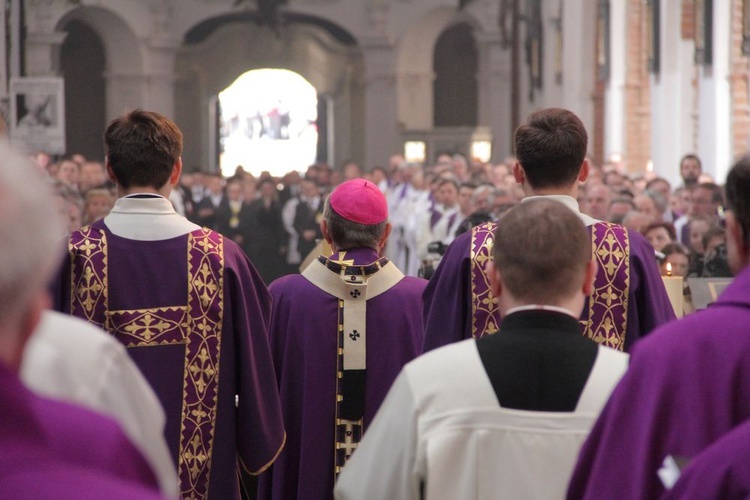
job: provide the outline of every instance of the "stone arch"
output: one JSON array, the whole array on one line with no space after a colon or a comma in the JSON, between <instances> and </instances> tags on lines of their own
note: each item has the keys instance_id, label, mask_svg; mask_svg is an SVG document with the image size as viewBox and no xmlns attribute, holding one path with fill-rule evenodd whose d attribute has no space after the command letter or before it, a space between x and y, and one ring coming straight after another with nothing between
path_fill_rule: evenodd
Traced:
<instances>
[{"instance_id":1,"label":"stone arch","mask_svg":"<svg viewBox=\"0 0 750 500\"><path fill-rule=\"evenodd\" d=\"M434 100L433 123L435 127L448 126L478 126L478 84L477 80L478 60L476 40L469 25L465 23L457 23L450 26L441 33L436 42L433 60L433 65L435 76L433 84Z\"/></svg>"},{"instance_id":2,"label":"stone arch","mask_svg":"<svg viewBox=\"0 0 750 500\"><path fill-rule=\"evenodd\" d=\"M398 85L399 121L406 129L427 129L433 127L434 117L434 93L433 84L434 74L433 61L435 46L440 35L447 29L456 24L466 24L475 32L483 28L467 10L457 12L455 8L441 7L433 10L416 22L411 25L398 42L397 67Z\"/></svg>"},{"instance_id":3,"label":"stone arch","mask_svg":"<svg viewBox=\"0 0 750 500\"><path fill-rule=\"evenodd\" d=\"M111 10L99 7L82 6L72 9L60 18L56 25L56 31L64 31L70 26L84 25L92 30L100 38L104 48L104 55L105 103L104 116L107 121L122 113L124 109L143 106L143 99L140 78L143 72L143 56L141 44L135 33L123 18ZM76 113L77 107L86 104L73 102L66 110L66 114ZM97 78L103 75L92 75Z\"/></svg>"},{"instance_id":4,"label":"stone arch","mask_svg":"<svg viewBox=\"0 0 750 500\"><path fill-rule=\"evenodd\" d=\"M247 12L205 20L187 31L176 60L176 118L186 136L184 157L188 164L213 168L215 159L215 117L212 113L215 96L246 71L267 68L287 69L301 75L317 89L320 99L330 104L337 141L326 159L331 162L344 157L362 158L364 153L363 112L364 103L363 84L359 77L363 72L362 54L353 37L344 30L332 33L322 22L309 22L308 16L297 16L278 33L267 27L257 25Z\"/></svg>"}]
</instances>

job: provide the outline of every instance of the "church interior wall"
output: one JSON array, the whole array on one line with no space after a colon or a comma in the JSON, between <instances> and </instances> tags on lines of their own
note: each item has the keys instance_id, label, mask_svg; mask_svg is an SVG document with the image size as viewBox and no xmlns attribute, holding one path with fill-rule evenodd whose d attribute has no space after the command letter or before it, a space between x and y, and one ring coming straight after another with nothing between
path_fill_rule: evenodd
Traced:
<instances>
[{"instance_id":1,"label":"church interior wall","mask_svg":"<svg viewBox=\"0 0 750 500\"><path fill-rule=\"evenodd\" d=\"M234 7L234 0L135 1L97 0L94 5L63 0L37 0L26 5L25 75L59 75L65 72L60 53L69 23L83 22L101 37L105 60L103 75L105 87L104 121L140 105L175 116L186 134L186 154L202 165L208 165L211 145L209 104L217 92L246 70L267 66L290 69L306 77L330 103L335 149L328 154L334 164L351 157L367 166L384 163L390 153L401 149L400 135L403 130L430 130L435 123L434 61L437 38L455 24L468 23L476 52L476 124L491 128L495 162L510 152L512 131L529 112L544 106L566 106L579 114L591 133L591 144L599 144L602 159L619 153L630 170L642 170L651 159L656 172L676 181L678 158L689 151L702 155L707 171L721 179L735 156L750 146L750 107L748 103L748 58L742 51L742 0L713 1L713 62L703 67L693 61L694 41L688 25L695 3L691 0L661 0L661 73L654 77L647 72L643 0L610 0L610 76L604 83L597 83L597 13L601 0L539 0L520 2L524 16L537 4L543 33L540 60L541 88L532 86L526 43L530 22L517 20L520 45L515 62L499 22L499 0L473 0L461 11L453 0L345 0L305 0L289 0L282 11L321 20L319 25L293 23L281 29L282 37L248 22L244 29L225 26L215 34L213 53L201 55L196 44L183 44L186 34L198 24L215 17L252 12L253 1ZM356 40L354 46L341 45L319 26L326 23L337 26ZM463 110L465 89L454 84L448 105ZM72 98L67 113L91 112L79 98ZM518 71L517 101L512 103L513 71Z\"/></svg>"}]
</instances>

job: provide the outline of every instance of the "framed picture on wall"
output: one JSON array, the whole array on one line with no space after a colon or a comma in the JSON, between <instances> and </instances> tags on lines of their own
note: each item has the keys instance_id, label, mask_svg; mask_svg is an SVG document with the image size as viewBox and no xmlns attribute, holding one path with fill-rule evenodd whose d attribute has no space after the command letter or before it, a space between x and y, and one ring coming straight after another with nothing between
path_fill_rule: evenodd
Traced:
<instances>
[{"instance_id":1,"label":"framed picture on wall","mask_svg":"<svg viewBox=\"0 0 750 500\"><path fill-rule=\"evenodd\" d=\"M14 146L28 153L44 152L52 154L65 154L64 79L56 77L23 77L21 78L12 78L10 82L10 137Z\"/></svg>"}]
</instances>

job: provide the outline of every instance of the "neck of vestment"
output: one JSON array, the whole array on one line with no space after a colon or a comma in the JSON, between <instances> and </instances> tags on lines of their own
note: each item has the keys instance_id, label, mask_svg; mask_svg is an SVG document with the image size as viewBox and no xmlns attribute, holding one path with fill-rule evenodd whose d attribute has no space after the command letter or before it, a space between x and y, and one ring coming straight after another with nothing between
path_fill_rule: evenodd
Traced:
<instances>
[{"instance_id":1,"label":"neck of vestment","mask_svg":"<svg viewBox=\"0 0 750 500\"><path fill-rule=\"evenodd\" d=\"M352 266L366 266L372 264L380 259L378 252L374 249L366 247L359 247L345 250L339 250L327 257L330 261L339 263L343 265Z\"/></svg>"},{"instance_id":2,"label":"neck of vestment","mask_svg":"<svg viewBox=\"0 0 750 500\"><path fill-rule=\"evenodd\" d=\"M560 194L550 194L546 195L534 195L528 196L522 199L521 202L527 202L539 199L552 200L560 202L576 214L582 221L584 225L589 226L600 221L591 217L588 215L581 212L577 200L571 196Z\"/></svg>"}]
</instances>

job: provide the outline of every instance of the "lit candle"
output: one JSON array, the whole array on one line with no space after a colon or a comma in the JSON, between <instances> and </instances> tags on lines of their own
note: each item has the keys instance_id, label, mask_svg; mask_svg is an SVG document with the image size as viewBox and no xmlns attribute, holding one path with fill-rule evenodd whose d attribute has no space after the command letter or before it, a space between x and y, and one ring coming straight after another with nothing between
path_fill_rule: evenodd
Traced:
<instances>
[{"instance_id":1,"label":"lit candle","mask_svg":"<svg viewBox=\"0 0 750 500\"><path fill-rule=\"evenodd\" d=\"M683 278L680 276L672 276L672 270L671 263L667 263L666 270L668 275L662 277L667 293L676 316L679 318L683 316Z\"/></svg>"}]
</instances>

